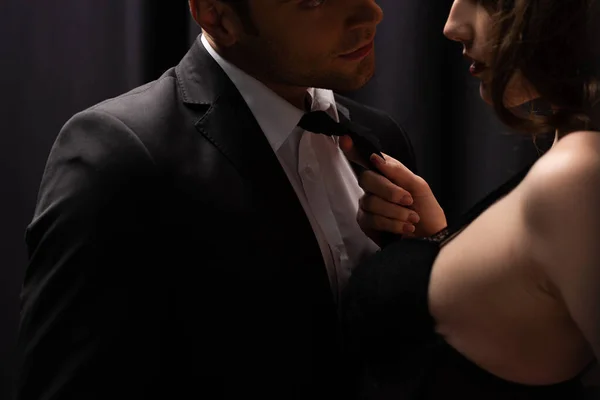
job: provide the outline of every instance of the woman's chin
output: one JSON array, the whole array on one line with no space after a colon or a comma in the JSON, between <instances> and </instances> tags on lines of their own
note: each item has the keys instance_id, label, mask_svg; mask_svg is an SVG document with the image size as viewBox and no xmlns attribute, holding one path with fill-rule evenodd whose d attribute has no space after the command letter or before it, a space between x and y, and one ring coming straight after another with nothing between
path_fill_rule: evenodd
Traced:
<instances>
[{"instance_id":1,"label":"woman's chin","mask_svg":"<svg viewBox=\"0 0 600 400\"><path fill-rule=\"evenodd\" d=\"M488 89L486 84L482 81L480 84L480 96L483 101L489 105L493 105L491 95Z\"/></svg>"}]
</instances>

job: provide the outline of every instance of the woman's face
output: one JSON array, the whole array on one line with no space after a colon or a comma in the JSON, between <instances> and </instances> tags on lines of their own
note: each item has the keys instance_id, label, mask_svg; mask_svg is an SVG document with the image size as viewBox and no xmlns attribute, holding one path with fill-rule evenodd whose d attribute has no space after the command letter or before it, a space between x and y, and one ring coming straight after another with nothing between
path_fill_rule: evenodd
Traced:
<instances>
[{"instance_id":1,"label":"woman's face","mask_svg":"<svg viewBox=\"0 0 600 400\"><path fill-rule=\"evenodd\" d=\"M451 40L463 43L463 55L471 62L470 73L481 81L480 86L480 95L488 104L492 104L491 89L491 72L490 68L493 48L490 38L494 21L488 9L477 0L454 0L448 19L444 28L444 35ZM538 97L534 89L525 79L520 72L516 71L506 89L504 97L504 102L507 107L514 107L525 103Z\"/></svg>"}]
</instances>

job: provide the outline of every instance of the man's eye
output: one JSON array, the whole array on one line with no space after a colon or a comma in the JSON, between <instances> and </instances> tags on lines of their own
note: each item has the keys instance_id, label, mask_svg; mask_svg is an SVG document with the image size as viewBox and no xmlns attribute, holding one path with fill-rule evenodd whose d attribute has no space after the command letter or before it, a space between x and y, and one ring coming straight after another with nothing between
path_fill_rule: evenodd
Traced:
<instances>
[{"instance_id":1,"label":"man's eye","mask_svg":"<svg viewBox=\"0 0 600 400\"><path fill-rule=\"evenodd\" d=\"M302 5L307 8L315 8L320 6L326 2L326 0L307 0L303 2Z\"/></svg>"}]
</instances>

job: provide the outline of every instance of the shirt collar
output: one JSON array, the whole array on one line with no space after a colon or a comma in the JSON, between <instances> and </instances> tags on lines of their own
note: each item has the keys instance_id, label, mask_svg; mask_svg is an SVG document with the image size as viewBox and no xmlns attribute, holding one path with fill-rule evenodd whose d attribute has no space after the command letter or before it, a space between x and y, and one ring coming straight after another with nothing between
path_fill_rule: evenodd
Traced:
<instances>
[{"instance_id":1,"label":"shirt collar","mask_svg":"<svg viewBox=\"0 0 600 400\"><path fill-rule=\"evenodd\" d=\"M213 57L235 85L247 104L265 135L274 151L278 151L281 146L295 129L304 112L283 99L263 84L220 56L213 48L203 34L201 40L208 53ZM334 95L331 90L309 88L308 92L312 101L311 111L321 110L328 112L335 120L339 122Z\"/></svg>"}]
</instances>

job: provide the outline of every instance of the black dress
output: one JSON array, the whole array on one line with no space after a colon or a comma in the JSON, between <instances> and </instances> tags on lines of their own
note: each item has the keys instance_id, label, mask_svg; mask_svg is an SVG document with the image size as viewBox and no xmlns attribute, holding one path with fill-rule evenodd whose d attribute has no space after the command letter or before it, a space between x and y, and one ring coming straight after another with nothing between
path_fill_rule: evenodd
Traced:
<instances>
[{"instance_id":1,"label":"black dress","mask_svg":"<svg viewBox=\"0 0 600 400\"><path fill-rule=\"evenodd\" d=\"M499 378L484 370L466 358L447 343L434 331L434 321L429 313L427 295L431 269L439 252L441 243L448 240L500 198L512 190L528 172L528 167L490 194L470 210L455 226L451 226L434 237L425 239L402 239L385 248L356 268L345 291L342 306L342 317L344 329L348 372L347 377L352 383L355 395L361 399L427 400L432 399L479 399L483 400L508 399L562 399L575 400L583 398L583 390L579 377L559 384L540 386L531 386L513 383Z\"/></svg>"}]
</instances>

